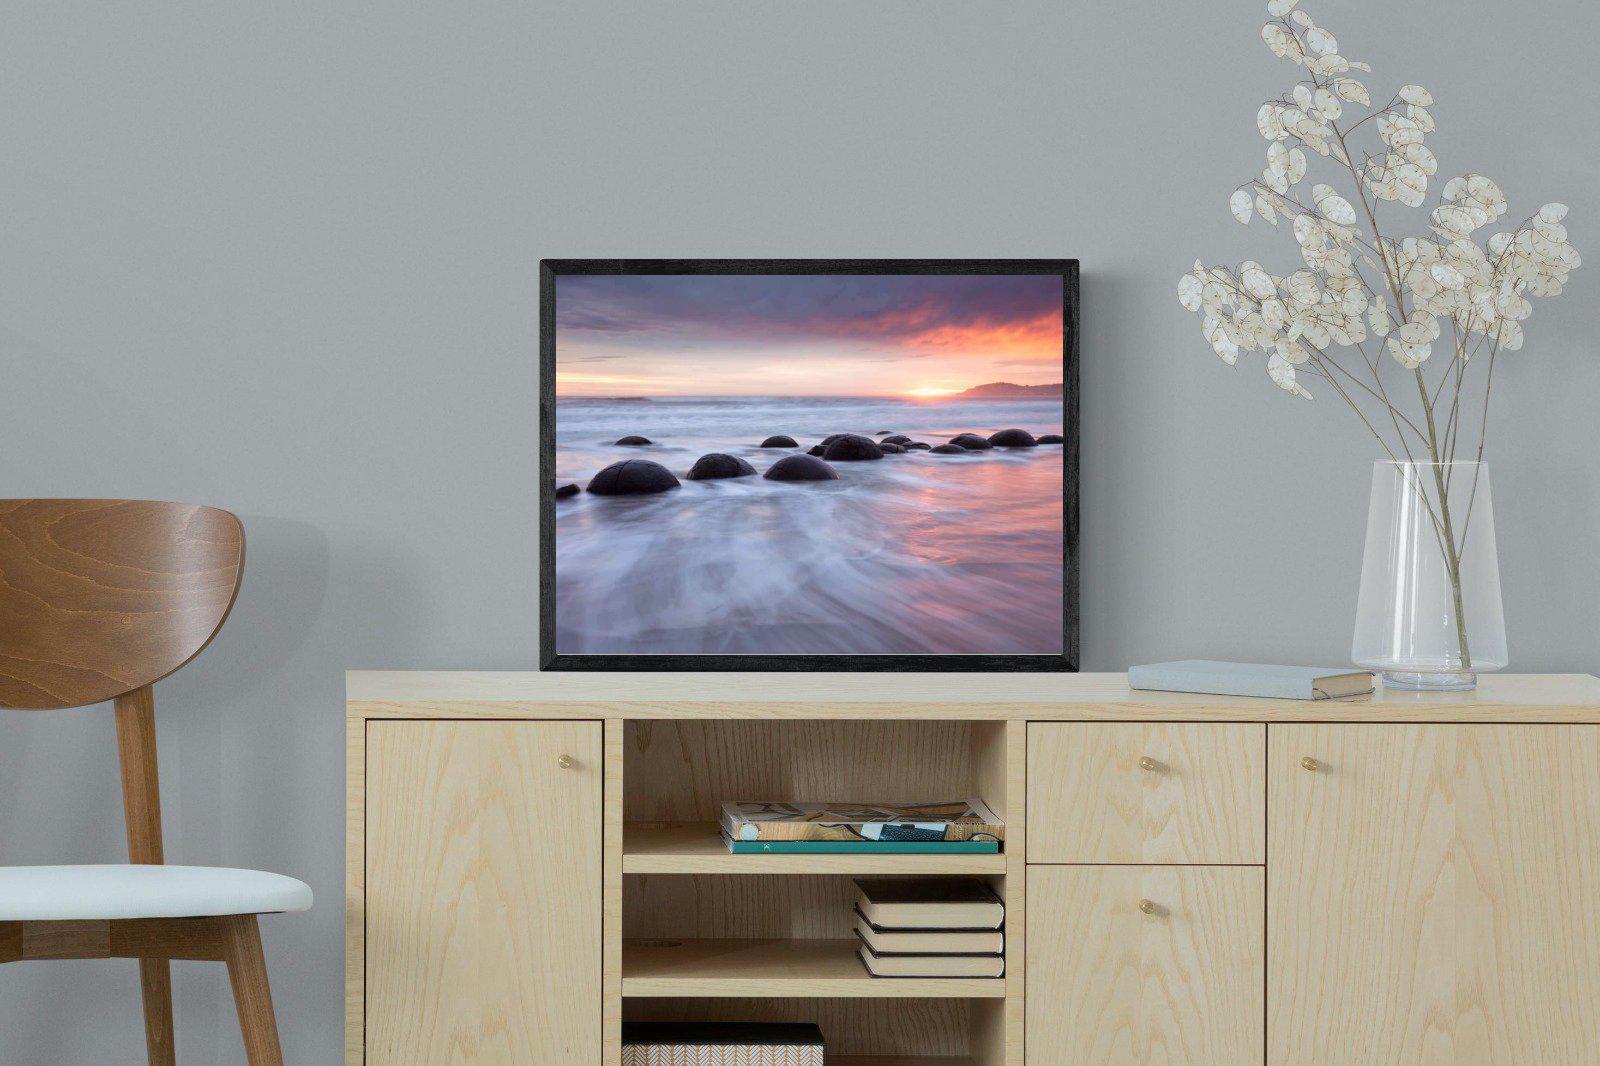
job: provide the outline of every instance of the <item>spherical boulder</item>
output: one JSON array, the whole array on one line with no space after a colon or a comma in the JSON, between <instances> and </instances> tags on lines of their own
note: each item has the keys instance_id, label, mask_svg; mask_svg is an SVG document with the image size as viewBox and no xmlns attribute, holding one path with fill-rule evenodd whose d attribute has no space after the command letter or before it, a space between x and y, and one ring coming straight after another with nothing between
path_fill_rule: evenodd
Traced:
<instances>
[{"instance_id":1,"label":"spherical boulder","mask_svg":"<svg viewBox=\"0 0 1600 1066\"><path fill-rule=\"evenodd\" d=\"M968 449L956 444L950 444L946 443L929 448L930 454L949 455L961 455L970 454Z\"/></svg>"},{"instance_id":2,"label":"spherical boulder","mask_svg":"<svg viewBox=\"0 0 1600 1066\"><path fill-rule=\"evenodd\" d=\"M902 445L886 442L878 442L878 447L883 454L896 454L903 453L907 450Z\"/></svg>"},{"instance_id":3,"label":"spherical boulder","mask_svg":"<svg viewBox=\"0 0 1600 1066\"><path fill-rule=\"evenodd\" d=\"M903 434L894 434L886 437L879 443L886 443L895 444L903 446L912 442L912 438Z\"/></svg>"},{"instance_id":4,"label":"spherical boulder","mask_svg":"<svg viewBox=\"0 0 1600 1066\"><path fill-rule=\"evenodd\" d=\"M785 456L767 470L763 476L767 479L782 481L816 481L839 480L839 474L825 462L810 455L796 455Z\"/></svg>"},{"instance_id":5,"label":"spherical boulder","mask_svg":"<svg viewBox=\"0 0 1600 1066\"><path fill-rule=\"evenodd\" d=\"M827 448L822 444L818 444L807 450L807 454L816 457L821 457Z\"/></svg>"},{"instance_id":6,"label":"spherical boulder","mask_svg":"<svg viewBox=\"0 0 1600 1066\"><path fill-rule=\"evenodd\" d=\"M650 439L639 435L627 435L615 441L615 445L626 446L647 446L653 443Z\"/></svg>"},{"instance_id":7,"label":"spherical boulder","mask_svg":"<svg viewBox=\"0 0 1600 1066\"><path fill-rule=\"evenodd\" d=\"M1064 439L1062 435L1052 434L1046 434L1037 437L1037 444L1041 445L1064 444Z\"/></svg>"},{"instance_id":8,"label":"spherical boulder","mask_svg":"<svg viewBox=\"0 0 1600 1066\"><path fill-rule=\"evenodd\" d=\"M1038 443L1031 433L1021 428L1009 428L997 432L988 438L988 442L996 447L1019 448L1028 448L1035 447Z\"/></svg>"},{"instance_id":9,"label":"spherical boulder","mask_svg":"<svg viewBox=\"0 0 1600 1066\"><path fill-rule=\"evenodd\" d=\"M912 441L901 446L908 451L922 451L931 450L931 445L925 442L917 441Z\"/></svg>"},{"instance_id":10,"label":"spherical boulder","mask_svg":"<svg viewBox=\"0 0 1600 1066\"><path fill-rule=\"evenodd\" d=\"M962 433L950 439L949 443L960 446L968 450L987 450L993 447L988 439L980 435L972 433Z\"/></svg>"},{"instance_id":11,"label":"spherical boulder","mask_svg":"<svg viewBox=\"0 0 1600 1066\"><path fill-rule=\"evenodd\" d=\"M578 494L581 490L579 485L575 483L570 483L556 488L554 495L557 500L565 499Z\"/></svg>"},{"instance_id":12,"label":"spherical boulder","mask_svg":"<svg viewBox=\"0 0 1600 1066\"><path fill-rule=\"evenodd\" d=\"M881 430L879 431L875 431L874 436L886 436L892 433L891 431L885 430Z\"/></svg>"},{"instance_id":13,"label":"spherical boulder","mask_svg":"<svg viewBox=\"0 0 1600 1066\"><path fill-rule=\"evenodd\" d=\"M649 460L633 459L615 462L601 470L589 483L588 492L601 496L652 494L682 487L680 481L661 464Z\"/></svg>"},{"instance_id":14,"label":"spherical boulder","mask_svg":"<svg viewBox=\"0 0 1600 1066\"><path fill-rule=\"evenodd\" d=\"M775 435L767 437L759 446L762 448L794 448L799 446L797 442L792 437L785 435Z\"/></svg>"},{"instance_id":15,"label":"spherical boulder","mask_svg":"<svg viewBox=\"0 0 1600 1066\"><path fill-rule=\"evenodd\" d=\"M706 480L754 476L757 472L750 464L741 458L725 453L710 453L697 460L686 476L690 480Z\"/></svg>"},{"instance_id":16,"label":"spherical boulder","mask_svg":"<svg viewBox=\"0 0 1600 1066\"><path fill-rule=\"evenodd\" d=\"M825 447L840 439L847 437L862 437L858 434L846 433L835 433L824 437L820 444ZM863 437L860 439L869 439Z\"/></svg>"},{"instance_id":17,"label":"spherical boulder","mask_svg":"<svg viewBox=\"0 0 1600 1066\"><path fill-rule=\"evenodd\" d=\"M826 447L822 457L829 461L855 461L878 460L882 458L884 453L877 443L866 437L852 434L847 434L839 437Z\"/></svg>"}]
</instances>

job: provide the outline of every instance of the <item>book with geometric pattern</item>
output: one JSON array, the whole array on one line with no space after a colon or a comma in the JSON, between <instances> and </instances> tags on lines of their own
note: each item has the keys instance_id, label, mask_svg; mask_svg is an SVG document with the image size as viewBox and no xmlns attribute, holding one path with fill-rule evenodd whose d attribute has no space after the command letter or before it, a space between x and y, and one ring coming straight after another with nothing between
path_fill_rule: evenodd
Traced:
<instances>
[{"instance_id":1,"label":"book with geometric pattern","mask_svg":"<svg viewBox=\"0 0 1600 1066\"><path fill-rule=\"evenodd\" d=\"M624 1023L623 1031L622 1066L825 1066L825 1047L820 1029L813 1024L759 1023Z\"/></svg>"},{"instance_id":2,"label":"book with geometric pattern","mask_svg":"<svg viewBox=\"0 0 1600 1066\"><path fill-rule=\"evenodd\" d=\"M720 822L724 832L734 841L807 840L857 840L891 842L931 841L1004 840L1004 825L980 799L968 799L915 804L744 802L723 802Z\"/></svg>"}]
</instances>

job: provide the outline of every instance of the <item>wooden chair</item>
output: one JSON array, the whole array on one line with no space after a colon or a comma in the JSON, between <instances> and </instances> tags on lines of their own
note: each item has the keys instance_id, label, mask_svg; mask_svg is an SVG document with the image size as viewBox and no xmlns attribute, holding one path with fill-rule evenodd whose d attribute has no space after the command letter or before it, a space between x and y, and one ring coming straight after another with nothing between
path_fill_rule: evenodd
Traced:
<instances>
[{"instance_id":1,"label":"wooden chair","mask_svg":"<svg viewBox=\"0 0 1600 1066\"><path fill-rule=\"evenodd\" d=\"M163 865L152 686L190 662L207 646L228 616L240 586L244 557L243 528L234 514L208 507L154 502L99 500L0 500L0 710L53 710L114 701L130 866L0 867L0 964L29 959L138 958L149 1063L175 1062L169 959L194 959L226 962L249 1063L279 1066L281 1055L256 915L309 909L311 889L295 879L253 871Z\"/></svg>"}]
</instances>

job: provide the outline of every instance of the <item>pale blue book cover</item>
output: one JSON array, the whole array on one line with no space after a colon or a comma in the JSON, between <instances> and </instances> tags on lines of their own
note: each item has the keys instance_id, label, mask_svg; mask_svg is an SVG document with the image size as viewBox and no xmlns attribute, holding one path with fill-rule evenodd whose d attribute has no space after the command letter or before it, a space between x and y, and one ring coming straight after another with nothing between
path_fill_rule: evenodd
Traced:
<instances>
[{"instance_id":1,"label":"pale blue book cover","mask_svg":"<svg viewBox=\"0 0 1600 1066\"><path fill-rule=\"evenodd\" d=\"M1135 666L1129 670L1128 679L1131 688L1138 689L1305 700L1336 698L1366 694L1373 691L1374 682L1372 673L1345 668L1309 667L1199 660L1187 660Z\"/></svg>"}]
</instances>

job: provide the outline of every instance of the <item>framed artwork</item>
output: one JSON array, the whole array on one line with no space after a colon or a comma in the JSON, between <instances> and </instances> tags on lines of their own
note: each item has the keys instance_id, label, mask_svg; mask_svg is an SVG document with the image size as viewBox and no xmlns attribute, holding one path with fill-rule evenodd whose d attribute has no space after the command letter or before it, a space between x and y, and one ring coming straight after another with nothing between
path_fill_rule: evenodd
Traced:
<instances>
[{"instance_id":1,"label":"framed artwork","mask_svg":"<svg viewBox=\"0 0 1600 1066\"><path fill-rule=\"evenodd\" d=\"M653 670L1074 671L1078 663L1078 264L1076 260L546 260L541 263L540 466L540 659L544 669Z\"/></svg>"}]
</instances>

